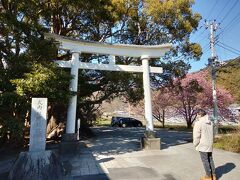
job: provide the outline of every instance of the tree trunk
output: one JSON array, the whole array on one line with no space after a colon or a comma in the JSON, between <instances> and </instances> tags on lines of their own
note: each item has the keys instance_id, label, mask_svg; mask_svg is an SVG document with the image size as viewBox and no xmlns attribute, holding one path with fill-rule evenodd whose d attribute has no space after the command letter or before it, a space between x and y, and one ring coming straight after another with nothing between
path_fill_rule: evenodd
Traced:
<instances>
[{"instance_id":1,"label":"tree trunk","mask_svg":"<svg viewBox=\"0 0 240 180\"><path fill-rule=\"evenodd\" d=\"M47 135L48 136L52 131L52 130L56 128L57 126L57 122L56 118L52 115L47 125L47 133L46 131Z\"/></svg>"},{"instance_id":2,"label":"tree trunk","mask_svg":"<svg viewBox=\"0 0 240 180\"><path fill-rule=\"evenodd\" d=\"M191 129L192 125L192 123L190 119L188 119L187 124L187 128L190 129Z\"/></svg>"},{"instance_id":3,"label":"tree trunk","mask_svg":"<svg viewBox=\"0 0 240 180\"><path fill-rule=\"evenodd\" d=\"M163 109L162 112L162 127L165 128L165 109Z\"/></svg>"}]
</instances>

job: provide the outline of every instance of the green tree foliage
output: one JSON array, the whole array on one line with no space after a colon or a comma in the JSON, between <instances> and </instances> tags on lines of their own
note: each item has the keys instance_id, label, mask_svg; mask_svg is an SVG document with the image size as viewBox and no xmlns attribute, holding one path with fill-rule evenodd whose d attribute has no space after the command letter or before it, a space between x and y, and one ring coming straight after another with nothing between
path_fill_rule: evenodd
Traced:
<instances>
[{"instance_id":1,"label":"green tree foliage","mask_svg":"<svg viewBox=\"0 0 240 180\"><path fill-rule=\"evenodd\" d=\"M35 97L48 97L50 102L61 103L68 102L70 95L69 93L65 93L68 91L68 87L70 78L70 75L62 71L59 71L55 64L48 64L44 66L41 64L33 64L32 71L29 73L25 73L23 78L17 79L12 80L11 82L16 85L16 92L21 96L27 95L28 98Z\"/></svg>"},{"instance_id":2,"label":"green tree foliage","mask_svg":"<svg viewBox=\"0 0 240 180\"><path fill-rule=\"evenodd\" d=\"M112 33L116 33L116 41L121 42L133 44L151 44L172 43L175 45L171 55L181 54L185 55L185 59L188 58L196 58L200 57L201 53L201 47L194 43L190 43L189 40L190 33L196 29L201 18L199 14L192 12L191 7L194 1L184 0L165 0L167 1L151 0L144 1L138 0L133 0L131 1L123 1L126 3L122 4L122 9L125 9L126 13L124 21L119 21L118 29ZM123 2L122 0L114 0L115 3Z\"/></svg>"},{"instance_id":3,"label":"green tree foliage","mask_svg":"<svg viewBox=\"0 0 240 180\"><path fill-rule=\"evenodd\" d=\"M202 17L197 13L192 13L191 7L194 1L182 0L177 1L173 0L160 1L158 0L149 0L145 1L137 0L128 1L124 0L114 0L113 3L115 3L122 14L124 14L123 19L117 22L117 27L113 28L112 33L113 36L112 41L118 43L124 43L144 45L152 45L172 42L174 46L169 54L163 58L151 61L150 64L153 66L160 66L164 68L164 73L160 75L154 75L152 78L155 87L164 86L170 82L176 77L183 77L186 73L190 66L182 60L193 59L199 59L202 53L201 48L198 44L189 42L190 33L196 30L199 21ZM138 64L142 63L137 59L131 59L131 62ZM126 62L130 62L127 58Z\"/></svg>"},{"instance_id":4,"label":"green tree foliage","mask_svg":"<svg viewBox=\"0 0 240 180\"><path fill-rule=\"evenodd\" d=\"M0 94L0 113L1 111L0 118L0 144L6 143L6 142L10 144L13 143L18 146L23 144L23 138L24 122L25 116L27 113L28 106L25 99L14 92L6 92Z\"/></svg>"},{"instance_id":5,"label":"green tree foliage","mask_svg":"<svg viewBox=\"0 0 240 180\"><path fill-rule=\"evenodd\" d=\"M50 100L50 104L62 101L66 101L70 95L68 88L68 85L71 78L68 72L66 72L57 68L48 61L55 58L57 50L54 43L44 40L41 34L43 27L40 26L38 22L38 16L34 13L33 2L23 1L6 1L2 0L0 6L0 77L0 136L2 144L8 142L8 143L17 142L22 143L23 132L24 128L24 122L29 120L29 114L31 97L48 97Z\"/></svg>"}]
</instances>

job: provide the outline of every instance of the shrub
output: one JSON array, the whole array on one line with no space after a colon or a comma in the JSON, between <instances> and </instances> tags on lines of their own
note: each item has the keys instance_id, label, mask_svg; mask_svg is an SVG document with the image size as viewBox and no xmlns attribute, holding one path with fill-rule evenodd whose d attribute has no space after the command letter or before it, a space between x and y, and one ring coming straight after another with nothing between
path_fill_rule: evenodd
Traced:
<instances>
[{"instance_id":1,"label":"shrub","mask_svg":"<svg viewBox=\"0 0 240 180\"><path fill-rule=\"evenodd\" d=\"M23 142L23 137L24 123L14 118L5 119L1 118L0 119L0 143L2 144L6 144L6 143L11 145L12 146L17 146L22 145L24 141Z\"/></svg>"}]
</instances>

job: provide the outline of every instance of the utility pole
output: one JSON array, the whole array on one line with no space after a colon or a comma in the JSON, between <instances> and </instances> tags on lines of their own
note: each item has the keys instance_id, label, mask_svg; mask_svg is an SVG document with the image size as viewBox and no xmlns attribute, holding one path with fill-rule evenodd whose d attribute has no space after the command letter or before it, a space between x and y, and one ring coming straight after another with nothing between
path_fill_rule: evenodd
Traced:
<instances>
[{"instance_id":1,"label":"utility pole","mask_svg":"<svg viewBox=\"0 0 240 180\"><path fill-rule=\"evenodd\" d=\"M211 54L211 58L209 58L209 64L211 67L212 86L213 104L213 120L215 125L216 131L217 134L218 132L218 112L217 99L216 82L216 70L217 62L217 57L215 47L215 32L217 29L219 25L219 24L216 23L216 20L215 20L211 22L206 22L205 20L206 25L207 26L205 27L210 29L210 44Z\"/></svg>"}]
</instances>

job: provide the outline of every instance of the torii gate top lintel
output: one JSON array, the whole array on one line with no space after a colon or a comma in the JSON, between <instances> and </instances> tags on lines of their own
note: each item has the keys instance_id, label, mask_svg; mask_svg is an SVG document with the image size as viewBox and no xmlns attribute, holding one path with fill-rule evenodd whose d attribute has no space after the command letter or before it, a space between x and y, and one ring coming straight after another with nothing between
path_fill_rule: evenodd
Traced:
<instances>
[{"instance_id":1,"label":"torii gate top lintel","mask_svg":"<svg viewBox=\"0 0 240 180\"><path fill-rule=\"evenodd\" d=\"M71 52L101 54L107 55L106 54L118 56L137 57L146 56L146 55L150 58L158 58L162 56L164 56L165 53L169 51L172 46L170 43L159 45L141 45L119 44L115 44L105 43L90 41L79 40L59 35L50 33L46 33L44 37L50 39L50 38L54 39L60 43L59 49L68 50L73 51Z\"/></svg>"}]
</instances>

